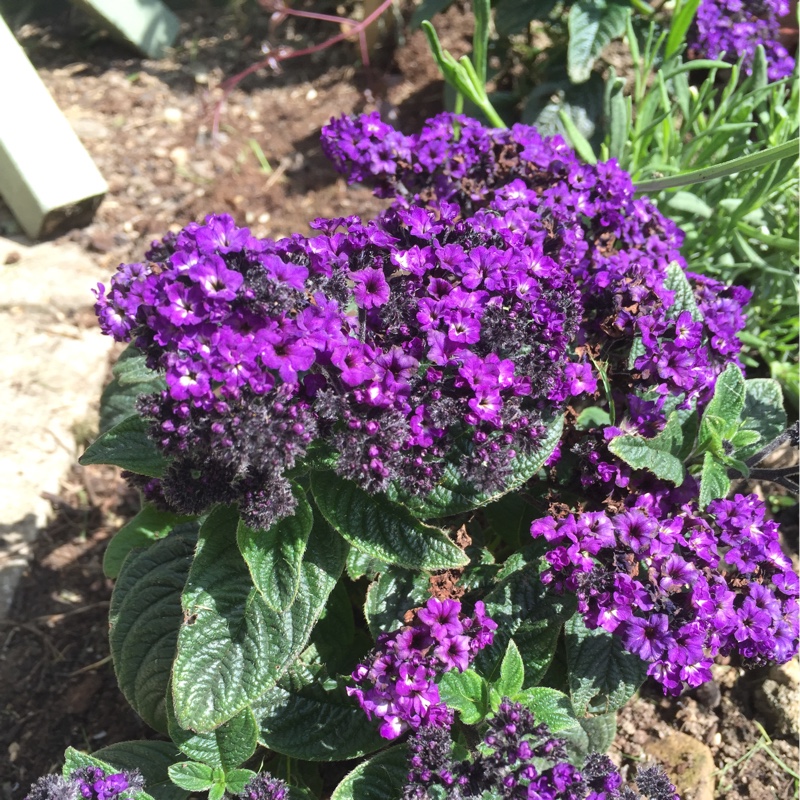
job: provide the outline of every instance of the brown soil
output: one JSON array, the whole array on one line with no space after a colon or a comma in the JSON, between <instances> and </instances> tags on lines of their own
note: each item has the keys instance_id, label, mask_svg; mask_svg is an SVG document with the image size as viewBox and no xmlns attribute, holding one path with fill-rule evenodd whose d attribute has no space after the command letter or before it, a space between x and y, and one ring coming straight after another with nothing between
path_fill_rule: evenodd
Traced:
<instances>
[{"instance_id":1,"label":"brown soil","mask_svg":"<svg viewBox=\"0 0 800 800\"><path fill-rule=\"evenodd\" d=\"M280 236L308 230L307 223L316 216L373 215L382 205L364 189L347 187L326 161L318 145L320 127L337 114L376 110L408 132L441 108L443 88L420 32L410 35L396 51L387 39L372 70L357 68L357 49L347 42L313 57L286 61L280 74L264 71L245 80L226 100L217 140L211 138L211 116L220 81L261 58L261 44L269 34L266 15L247 18L221 14L200 3L182 18L185 24L172 57L159 61L141 61L99 35L86 36L81 17L71 15L23 27L16 32L40 74L109 182L110 190L91 227L67 235L97 255L112 270L120 261L140 259L150 240L211 212L228 212L258 235ZM76 467L53 502L55 517L36 544L35 560L19 586L9 619L0 621L0 800L23 798L32 780L57 768L67 745L91 751L109 743L154 735L133 713L118 690L108 655L106 615L112 585L102 574L102 553L111 534L136 511L136 499L112 468ZM787 798L797 792L794 780L762 747L735 767L762 739L754 691L766 675L721 667L710 693L668 702L646 693L623 710L613 751L623 760L640 759L646 743L679 728L712 747L718 798ZM469 49L470 18L455 4L437 26L446 47L457 56ZM298 48L334 33L328 27L300 22L279 29L283 40ZM797 767L796 742L776 737L771 748L793 769ZM0 208L0 233L17 233L7 210ZM261 165L255 144L259 146L270 167Z\"/></svg>"}]
</instances>

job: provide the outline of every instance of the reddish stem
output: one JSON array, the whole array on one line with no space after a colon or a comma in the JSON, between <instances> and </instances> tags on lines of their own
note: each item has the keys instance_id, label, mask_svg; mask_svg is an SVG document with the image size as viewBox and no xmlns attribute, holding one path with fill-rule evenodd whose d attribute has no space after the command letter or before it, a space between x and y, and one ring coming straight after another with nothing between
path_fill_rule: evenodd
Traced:
<instances>
[{"instance_id":1,"label":"reddish stem","mask_svg":"<svg viewBox=\"0 0 800 800\"><path fill-rule=\"evenodd\" d=\"M265 67L272 66L288 59L311 54L318 52L355 35L359 36L363 61L368 65L368 55L365 51L366 44L363 32L373 22L378 19L391 4L393 0L385 0L372 13L363 20L352 27L346 32L342 32L318 44L300 50L278 51L264 59L251 65L244 70L228 79L221 84L223 95L217 104L215 109L212 128L212 134L215 138L218 132L221 109L227 97L231 92L244 78ZM313 12L299 12L284 8L282 12L302 17ZM338 22L346 22L341 18L336 18Z\"/></svg>"}]
</instances>

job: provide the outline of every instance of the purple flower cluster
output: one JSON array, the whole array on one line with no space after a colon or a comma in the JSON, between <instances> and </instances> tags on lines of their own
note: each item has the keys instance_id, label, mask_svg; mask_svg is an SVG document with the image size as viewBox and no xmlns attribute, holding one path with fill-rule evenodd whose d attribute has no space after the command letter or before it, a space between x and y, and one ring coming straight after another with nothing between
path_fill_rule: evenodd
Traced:
<instances>
[{"instance_id":1,"label":"purple flower cluster","mask_svg":"<svg viewBox=\"0 0 800 800\"><path fill-rule=\"evenodd\" d=\"M678 694L685 683L694 687L710 679L710 668L714 655L738 653L746 665L787 662L798 650L798 578L780 546L777 523L765 519L765 505L754 495L712 501L704 514L694 503L684 503L679 514L674 514L676 491L658 498L647 493L638 497L629 509L613 515L600 511L590 511L558 520L551 517L535 520L530 530L534 537L544 537L552 546L545 558L549 565L541 579L557 592L574 592L588 628L600 627L619 636L626 649L650 663L648 673L661 683L665 693Z\"/></svg>"},{"instance_id":2,"label":"purple flower cluster","mask_svg":"<svg viewBox=\"0 0 800 800\"><path fill-rule=\"evenodd\" d=\"M366 225L354 218L314 221L319 236L258 241L226 216L210 217L153 247L146 263L121 265L108 292L98 289L97 311L103 330L121 341L132 340L147 356L149 366L165 373L166 391L141 401L141 412L153 422L152 434L172 461L162 484L167 503L185 513L199 513L213 503L239 501L245 520L259 528L292 511L294 503L286 475L317 438L331 445L338 456L336 471L371 491L385 491L393 482L408 493L423 494L432 491L456 442L470 444L459 456L466 480L483 492L501 488L515 456L535 449L545 421L565 398L575 375L566 375L567 353L581 310L572 280L546 251L544 236L523 237L494 214L467 220L453 204L433 212L423 208L400 209Z\"/></svg>"},{"instance_id":3,"label":"purple flower cluster","mask_svg":"<svg viewBox=\"0 0 800 800\"><path fill-rule=\"evenodd\" d=\"M623 412L627 399L653 390L660 395L684 395L684 399L709 400L716 377L742 348L736 334L745 325L742 310L750 295L746 290L729 288L708 279L690 274L700 313L698 319L673 319L668 312L675 296L666 283L670 262L686 268L679 252L684 234L646 198L636 198L630 177L613 161L592 165L583 164L560 137L543 137L533 128L519 124L507 130L485 128L475 120L444 114L429 120L418 135L403 136L374 115L335 119L322 132L323 149L349 181L363 180L374 185L377 194L394 197L393 211L421 206L436 209L456 204L463 213L494 227L511 229L524 241L541 241L543 250L572 276L581 295L583 314L575 340L581 359L568 367L568 392L572 397L591 395L597 388L598 373L589 360L603 358L605 375L613 382L616 403ZM645 342L633 376L628 361L632 346ZM651 409L652 422L663 425L665 419L658 405Z\"/></svg>"},{"instance_id":4,"label":"purple flower cluster","mask_svg":"<svg viewBox=\"0 0 800 800\"><path fill-rule=\"evenodd\" d=\"M564 741L553 737L546 723L537 725L531 712L520 704L505 699L494 716L490 718L481 745L466 759L457 762L452 756L453 744L448 725L425 724L411 737L409 743L409 773L403 795L404 800L430 800L444 796L449 800L478 800L487 796L511 800L638 800L642 796L656 800L678 800L675 788L659 767L647 767L638 771L637 782L641 795L623 783L621 775L608 757L596 753L588 756L582 771L569 763Z\"/></svg>"},{"instance_id":5,"label":"purple flower cluster","mask_svg":"<svg viewBox=\"0 0 800 800\"><path fill-rule=\"evenodd\" d=\"M725 56L726 60L733 62L744 56L745 71L750 75L757 45L761 44L764 48L767 61L769 79L774 81L789 76L794 69L795 61L779 41L780 18L789 13L789 0L703 0L699 7L694 21L687 38L691 50L705 58L716 59Z\"/></svg>"},{"instance_id":6,"label":"purple flower cluster","mask_svg":"<svg viewBox=\"0 0 800 800\"><path fill-rule=\"evenodd\" d=\"M452 713L441 701L435 679L454 668L464 671L480 650L491 644L497 624L486 616L483 602L476 603L473 616L467 617L461 613L461 603L455 600L438 600L432 597L416 614L411 624L391 633L380 634L375 647L364 664L359 664L351 675L357 686L347 688L348 694L355 697L369 718L375 717L381 720L380 735L387 739L393 739L409 728L416 730L424 724L437 725L448 724Z\"/></svg>"},{"instance_id":7,"label":"purple flower cluster","mask_svg":"<svg viewBox=\"0 0 800 800\"><path fill-rule=\"evenodd\" d=\"M241 792L236 795L240 800L288 800L289 794L289 790L287 785L284 781L274 778L268 772L263 772L258 774L249 781Z\"/></svg>"},{"instance_id":8,"label":"purple flower cluster","mask_svg":"<svg viewBox=\"0 0 800 800\"><path fill-rule=\"evenodd\" d=\"M31 788L25 800L98 800L115 800L128 793L135 793L144 789L144 781L139 771L124 771L107 775L103 769L89 766L77 769L67 778L57 775L42 776Z\"/></svg>"}]
</instances>

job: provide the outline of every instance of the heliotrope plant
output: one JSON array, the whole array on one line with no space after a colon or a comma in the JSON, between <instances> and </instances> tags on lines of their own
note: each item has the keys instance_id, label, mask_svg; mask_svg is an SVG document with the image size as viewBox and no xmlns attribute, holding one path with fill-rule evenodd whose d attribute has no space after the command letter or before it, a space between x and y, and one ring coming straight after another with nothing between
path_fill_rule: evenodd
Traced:
<instances>
[{"instance_id":1,"label":"heliotrope plant","mask_svg":"<svg viewBox=\"0 0 800 800\"><path fill-rule=\"evenodd\" d=\"M144 509L110 542L103 567L116 582L110 610L110 647L121 689L139 716L172 741L123 743L89 756L69 751L63 779L45 779L30 800L60 800L90 767L103 798L179 800L189 791L261 800L327 796L332 788L324 763L367 757L333 791L333 798L629 798L638 796L603 755L614 736L614 715L650 673L670 694L703 683L718 652L750 665L787 661L797 650L797 581L762 502L752 495L728 499L731 477L747 473L793 485L791 471L764 471L757 465L787 427L779 388L773 380L746 380L737 356L748 292L686 273L679 255L681 232L635 189L615 162L583 165L560 138L542 138L532 128L488 129L463 117L442 115L408 138L371 116L334 120L323 132L323 147L347 178L369 182L392 203L377 219L316 219L312 235L262 240L221 214L155 242L141 263L123 265L96 297L102 330L129 344L102 399L102 432L81 461L120 465L145 497ZM639 774L638 792L658 800L674 797L674 787L655 769ZM117 777L138 766L148 787L133 779Z\"/></svg>"},{"instance_id":2,"label":"heliotrope plant","mask_svg":"<svg viewBox=\"0 0 800 800\"><path fill-rule=\"evenodd\" d=\"M743 56L746 73L750 75L757 46L762 45L766 52L769 79L775 81L790 75L794 69L795 61L780 41L780 19L790 13L790 0L702 0L688 34L687 43L690 49L699 56L714 59L724 57L732 63Z\"/></svg>"}]
</instances>

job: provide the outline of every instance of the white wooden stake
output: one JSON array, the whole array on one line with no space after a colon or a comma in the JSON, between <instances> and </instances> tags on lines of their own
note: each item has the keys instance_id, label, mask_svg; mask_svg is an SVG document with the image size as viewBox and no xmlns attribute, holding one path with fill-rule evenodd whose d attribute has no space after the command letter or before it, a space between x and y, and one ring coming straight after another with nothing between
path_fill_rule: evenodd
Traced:
<instances>
[{"instance_id":1,"label":"white wooden stake","mask_svg":"<svg viewBox=\"0 0 800 800\"><path fill-rule=\"evenodd\" d=\"M52 236L71 228L88 224L108 187L93 161L51 96L4 21L0 16L0 194L27 235L33 239Z\"/></svg>"}]
</instances>

